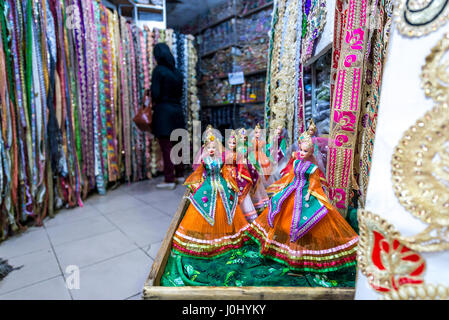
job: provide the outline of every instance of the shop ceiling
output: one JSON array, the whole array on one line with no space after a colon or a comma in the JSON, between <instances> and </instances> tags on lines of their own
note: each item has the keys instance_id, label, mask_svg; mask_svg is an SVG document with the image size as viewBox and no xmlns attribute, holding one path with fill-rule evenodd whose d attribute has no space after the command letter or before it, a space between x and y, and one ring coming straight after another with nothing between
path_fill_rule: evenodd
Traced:
<instances>
[{"instance_id":1,"label":"shop ceiling","mask_svg":"<svg viewBox=\"0 0 449 320\"><path fill-rule=\"evenodd\" d=\"M195 17L208 11L208 9L212 8L228 0L166 0L167 20L167 26L170 28L178 28L186 24L194 19ZM131 6L131 1L125 0L109 0L109 2L115 4L116 6L121 5L127 5ZM122 7L122 14L126 16L132 16L132 7ZM151 4L151 1L146 1L142 0L140 1L134 1L143 4Z\"/></svg>"}]
</instances>

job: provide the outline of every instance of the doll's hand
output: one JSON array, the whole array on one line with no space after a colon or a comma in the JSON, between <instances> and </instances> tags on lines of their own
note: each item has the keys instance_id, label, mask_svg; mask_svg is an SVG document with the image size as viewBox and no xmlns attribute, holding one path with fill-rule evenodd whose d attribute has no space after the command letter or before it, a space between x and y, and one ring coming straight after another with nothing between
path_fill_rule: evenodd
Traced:
<instances>
[{"instance_id":1,"label":"doll's hand","mask_svg":"<svg viewBox=\"0 0 449 320\"><path fill-rule=\"evenodd\" d=\"M308 192L305 197L305 201L308 202L310 197L310 192Z\"/></svg>"}]
</instances>

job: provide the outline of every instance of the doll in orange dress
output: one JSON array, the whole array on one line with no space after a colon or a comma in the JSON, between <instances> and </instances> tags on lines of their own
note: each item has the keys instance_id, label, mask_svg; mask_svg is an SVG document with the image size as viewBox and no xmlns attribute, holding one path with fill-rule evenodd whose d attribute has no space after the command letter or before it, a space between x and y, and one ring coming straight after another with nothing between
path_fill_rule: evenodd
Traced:
<instances>
[{"instance_id":1,"label":"doll in orange dress","mask_svg":"<svg viewBox=\"0 0 449 320\"><path fill-rule=\"evenodd\" d=\"M225 161L231 171L230 175L236 180L238 189L239 205L247 221L250 223L255 220L258 216L249 193L252 189L253 185L253 180L243 158L243 155L237 152L237 136L236 131L232 130L227 142L227 145Z\"/></svg>"},{"instance_id":2,"label":"doll in orange dress","mask_svg":"<svg viewBox=\"0 0 449 320\"><path fill-rule=\"evenodd\" d=\"M251 149L249 155L249 159L251 164L255 167L259 174L262 181L264 187L266 188L274 182L272 175L273 168L271 159L266 155L269 154L266 143L264 139L262 139L262 130L259 124L257 124L254 130L254 136L251 142Z\"/></svg>"},{"instance_id":3,"label":"doll in orange dress","mask_svg":"<svg viewBox=\"0 0 449 320\"><path fill-rule=\"evenodd\" d=\"M335 271L345 267L356 265L356 252L358 237L356 233L331 203L322 189L319 170L313 155L314 145L311 137L307 132L300 137L298 142L299 150L292 155L293 159L292 164L284 176L267 189L268 194L273 194L268 207L250 226L248 233L259 244L262 255L287 265L293 270L300 271L323 272Z\"/></svg>"},{"instance_id":4,"label":"doll in orange dress","mask_svg":"<svg viewBox=\"0 0 449 320\"><path fill-rule=\"evenodd\" d=\"M250 197L254 207L258 213L262 212L268 204L269 198L266 192L265 188L263 184L263 179L258 172L258 170L251 164L250 159L248 144L248 138L246 129L242 128L238 131L237 154L238 152L239 161L242 161L245 166L250 174L252 181L252 187L250 193Z\"/></svg>"},{"instance_id":5,"label":"doll in orange dress","mask_svg":"<svg viewBox=\"0 0 449 320\"><path fill-rule=\"evenodd\" d=\"M233 168L225 164L221 143L212 135L207 137L202 157L201 163L190 177L185 182L192 192L188 198L191 202L173 238L173 250L182 255L211 258L221 255L231 250L241 247L248 238L244 232L249 226L238 204L238 194L237 183L231 174Z\"/></svg>"}]
</instances>

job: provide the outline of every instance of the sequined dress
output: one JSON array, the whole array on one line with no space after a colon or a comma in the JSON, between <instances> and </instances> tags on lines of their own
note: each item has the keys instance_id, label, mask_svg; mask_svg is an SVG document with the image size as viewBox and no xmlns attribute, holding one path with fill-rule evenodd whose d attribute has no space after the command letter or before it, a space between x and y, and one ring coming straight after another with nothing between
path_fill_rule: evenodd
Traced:
<instances>
[{"instance_id":1,"label":"sequined dress","mask_svg":"<svg viewBox=\"0 0 449 320\"><path fill-rule=\"evenodd\" d=\"M201 164L190 177L184 182L192 190L192 194L188 197L190 204L173 238L173 250L180 254L208 258L212 258L223 254L233 249L241 247L247 239L245 232L249 225L238 204L238 193L237 183L231 174L233 168L223 163L223 158L211 158L207 156L202 160Z\"/></svg>"}]
</instances>

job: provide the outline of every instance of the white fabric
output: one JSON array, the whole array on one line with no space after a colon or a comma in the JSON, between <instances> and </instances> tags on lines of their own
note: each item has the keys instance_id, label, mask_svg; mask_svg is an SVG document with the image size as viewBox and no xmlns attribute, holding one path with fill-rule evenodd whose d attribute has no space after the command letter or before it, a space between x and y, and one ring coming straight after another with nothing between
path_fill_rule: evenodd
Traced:
<instances>
[{"instance_id":1,"label":"white fabric","mask_svg":"<svg viewBox=\"0 0 449 320\"><path fill-rule=\"evenodd\" d=\"M402 235L407 236L415 235L424 230L427 225L405 210L400 204L393 191L391 175L391 161L394 150L405 131L434 106L434 102L429 98L425 97L421 84L420 73L426 57L448 29L444 27L426 36L419 38L408 38L401 35L393 23L388 54L383 77L376 137L374 146L373 159L367 193L367 200L365 209L382 217L395 227ZM439 253L420 253L426 261L426 269L424 277L426 283L449 285L449 273L447 269L449 258L449 252L441 252ZM359 271L357 276L356 293L355 299L377 299L381 297L369 285L366 278Z\"/></svg>"}]
</instances>

